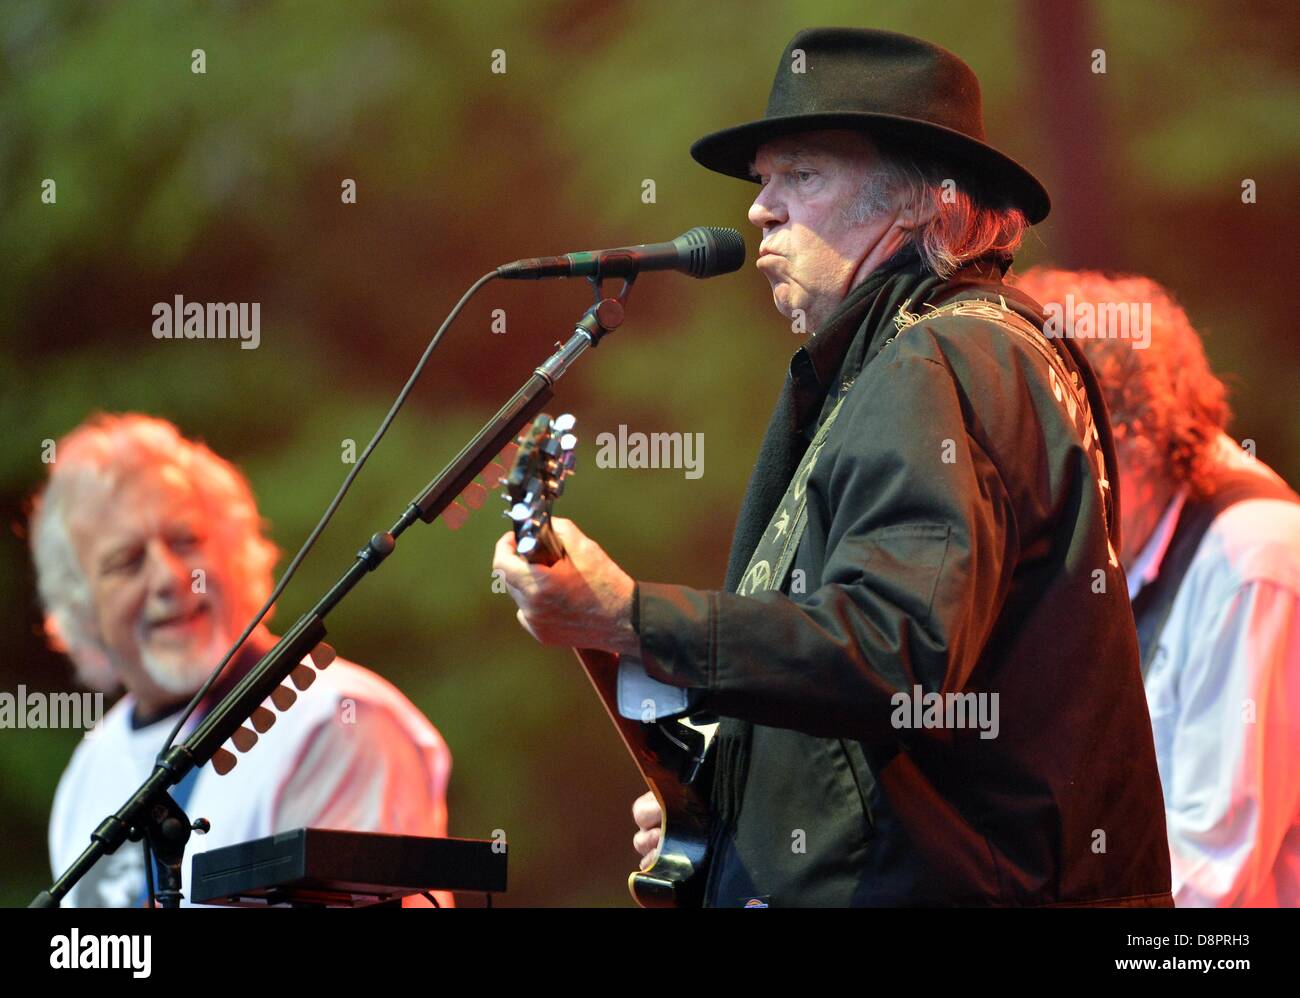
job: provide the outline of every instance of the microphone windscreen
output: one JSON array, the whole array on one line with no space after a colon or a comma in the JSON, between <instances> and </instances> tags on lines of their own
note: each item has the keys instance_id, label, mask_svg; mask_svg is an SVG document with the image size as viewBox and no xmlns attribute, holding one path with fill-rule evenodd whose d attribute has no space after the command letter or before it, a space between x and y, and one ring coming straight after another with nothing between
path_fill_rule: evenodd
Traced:
<instances>
[{"instance_id":1,"label":"microphone windscreen","mask_svg":"<svg viewBox=\"0 0 1300 998\"><path fill-rule=\"evenodd\" d=\"M676 240L680 247L690 254L688 273L693 277L704 278L735 272L743 266L746 256L745 244L742 236L736 229L719 227L695 227Z\"/></svg>"}]
</instances>

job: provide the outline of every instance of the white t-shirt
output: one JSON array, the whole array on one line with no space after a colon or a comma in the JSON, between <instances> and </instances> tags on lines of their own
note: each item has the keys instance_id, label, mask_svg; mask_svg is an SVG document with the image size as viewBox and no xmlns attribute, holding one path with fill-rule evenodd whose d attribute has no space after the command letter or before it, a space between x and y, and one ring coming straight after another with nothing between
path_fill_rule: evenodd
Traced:
<instances>
[{"instance_id":1,"label":"white t-shirt","mask_svg":"<svg viewBox=\"0 0 1300 998\"><path fill-rule=\"evenodd\" d=\"M274 711L276 722L247 754L235 753L239 764L223 777L209 765L202 766L184 808L192 821L206 817L213 827L205 836L193 832L186 849L183 886L188 907L194 854L302 827L331 828L428 836L447 835L446 789L451 765L450 752L432 724L398 689L373 672L338 658L323 671L287 712ZM117 810L153 769L156 757L177 718L176 714L137 729L132 727L135 697L125 695L80 742L56 789L48 834L54 876L60 876L90 843L90 833L105 818ZM61 903L71 907L139 907L146 891L141 843L127 842L96 864ZM437 892L440 904L454 903L449 892ZM178 742L196 726L192 718Z\"/></svg>"}]
</instances>

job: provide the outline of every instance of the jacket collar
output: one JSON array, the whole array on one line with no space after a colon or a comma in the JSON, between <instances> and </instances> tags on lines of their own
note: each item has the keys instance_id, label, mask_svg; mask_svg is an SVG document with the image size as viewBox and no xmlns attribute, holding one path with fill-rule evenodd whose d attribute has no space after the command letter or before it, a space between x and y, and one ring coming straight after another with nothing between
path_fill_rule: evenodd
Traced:
<instances>
[{"instance_id":1,"label":"jacket collar","mask_svg":"<svg viewBox=\"0 0 1300 998\"><path fill-rule=\"evenodd\" d=\"M895 329L892 319L905 302L912 311L924 302L951 297L979 287L998 287L1010 259L990 256L971 261L946 281L929 270L914 247L908 244L848 293L805 345L795 352L790 364L790 376L793 383L792 432L804 432L835 396L838 385L853 379Z\"/></svg>"}]
</instances>

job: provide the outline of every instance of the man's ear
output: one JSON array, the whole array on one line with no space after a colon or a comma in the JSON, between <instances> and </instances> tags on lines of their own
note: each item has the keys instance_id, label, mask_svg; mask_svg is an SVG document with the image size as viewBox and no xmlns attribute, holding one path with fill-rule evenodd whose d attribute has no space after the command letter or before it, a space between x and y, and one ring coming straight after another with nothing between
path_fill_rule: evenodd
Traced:
<instances>
[{"instance_id":1,"label":"man's ear","mask_svg":"<svg viewBox=\"0 0 1300 998\"><path fill-rule=\"evenodd\" d=\"M69 645L59 624L57 615L48 611L43 617L43 625L48 647L57 653L65 655L70 655Z\"/></svg>"},{"instance_id":2,"label":"man's ear","mask_svg":"<svg viewBox=\"0 0 1300 998\"><path fill-rule=\"evenodd\" d=\"M899 206L896 218L896 224L901 228L910 232L915 230L933 218L937 210L928 189L918 198L912 199L907 203Z\"/></svg>"}]
</instances>

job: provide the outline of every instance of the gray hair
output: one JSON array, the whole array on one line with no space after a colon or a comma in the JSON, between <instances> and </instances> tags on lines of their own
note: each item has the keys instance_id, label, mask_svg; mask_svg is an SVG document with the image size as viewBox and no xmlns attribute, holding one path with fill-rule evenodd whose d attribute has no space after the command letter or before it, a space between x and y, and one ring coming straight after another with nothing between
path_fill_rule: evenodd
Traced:
<instances>
[{"instance_id":1,"label":"gray hair","mask_svg":"<svg viewBox=\"0 0 1300 998\"><path fill-rule=\"evenodd\" d=\"M842 211L849 224L861 224L868 219L894 210L915 208L921 220L909 238L928 267L941 277L946 279L968 261L992 252L1011 254L1019 247L1029 223L1021 209L992 206L983 195L968 192L938 163L925 163L876 143L878 155L860 189Z\"/></svg>"},{"instance_id":2,"label":"gray hair","mask_svg":"<svg viewBox=\"0 0 1300 998\"><path fill-rule=\"evenodd\" d=\"M57 442L48 481L32 501L29 538L47 637L54 648L66 652L74 663L79 681L92 689L108 691L119 685L116 673L98 634L91 590L68 527L69 514L93 500L103 501L121 482L152 468L174 468L192 485L208 507L218 512L211 525L229 559L228 598L241 619L252 617L272 590L272 570L280 552L267 538L249 483L239 470L202 443L186 439L171 422L137 413L94 415Z\"/></svg>"}]
</instances>

